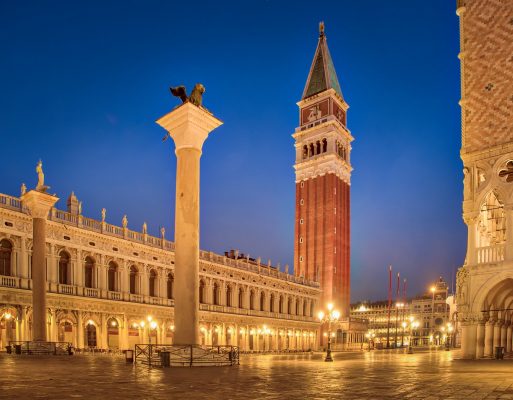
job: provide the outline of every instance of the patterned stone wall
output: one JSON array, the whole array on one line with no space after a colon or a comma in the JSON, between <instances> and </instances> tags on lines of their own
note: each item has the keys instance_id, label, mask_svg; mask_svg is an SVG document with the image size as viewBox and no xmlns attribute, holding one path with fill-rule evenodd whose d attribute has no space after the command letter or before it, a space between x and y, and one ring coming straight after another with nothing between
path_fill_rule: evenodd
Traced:
<instances>
[{"instance_id":1,"label":"patterned stone wall","mask_svg":"<svg viewBox=\"0 0 513 400\"><path fill-rule=\"evenodd\" d=\"M513 0L459 0L457 4L461 30L461 44L462 114L462 152L467 154L487 149L513 141Z\"/></svg>"}]
</instances>

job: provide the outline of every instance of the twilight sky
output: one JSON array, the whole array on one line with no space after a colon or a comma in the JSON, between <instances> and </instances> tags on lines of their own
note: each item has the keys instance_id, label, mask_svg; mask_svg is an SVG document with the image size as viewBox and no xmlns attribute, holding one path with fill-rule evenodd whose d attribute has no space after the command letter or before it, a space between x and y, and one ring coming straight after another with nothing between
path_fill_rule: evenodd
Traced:
<instances>
[{"instance_id":1,"label":"twilight sky","mask_svg":"<svg viewBox=\"0 0 513 400\"><path fill-rule=\"evenodd\" d=\"M197 81L207 86L203 104L225 123L205 143L201 169L201 248L222 253L231 248L283 264L293 264L294 201L294 154L292 134L298 123L298 106L317 42L319 20L325 20L328 44L349 109L348 126L354 137L352 157L352 300L386 298L388 264L408 278L410 295L423 291L441 274L448 280L464 259L466 232L461 217L462 179L460 156L459 52L458 21L453 0L335 1L135 1L119 1L46 1L0 2L0 192L18 196L22 181L31 189L36 183L35 165L39 158L43 159L47 185L62 198L57 207L65 209L65 201L72 189L83 202L84 215L99 219L102 206L107 209L107 222L120 225L122 216L128 214L129 228L138 230L145 220L153 235L164 225L169 239L174 236L174 210L175 158L171 142L160 142L165 132L153 122L177 104L167 87L183 83L190 89Z\"/></svg>"}]
</instances>

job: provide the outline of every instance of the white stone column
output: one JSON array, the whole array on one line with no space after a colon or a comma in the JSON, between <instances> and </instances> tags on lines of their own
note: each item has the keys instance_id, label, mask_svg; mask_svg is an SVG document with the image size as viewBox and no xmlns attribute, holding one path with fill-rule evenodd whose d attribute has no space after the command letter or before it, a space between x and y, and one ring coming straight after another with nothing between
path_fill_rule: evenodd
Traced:
<instances>
[{"instance_id":1,"label":"white stone column","mask_svg":"<svg viewBox=\"0 0 513 400\"><path fill-rule=\"evenodd\" d=\"M156 122L169 132L175 143L175 151L177 158L176 193L175 224L175 279L176 285L175 308L175 343L180 344L200 344L199 329L199 217L200 159L202 152L202 147L210 132L223 123L203 108L187 102L171 111Z\"/></svg>"},{"instance_id":2,"label":"white stone column","mask_svg":"<svg viewBox=\"0 0 513 400\"><path fill-rule=\"evenodd\" d=\"M513 205L509 204L504 207L506 227L506 245L504 249L505 253L504 258L505 261L513 261Z\"/></svg>"},{"instance_id":3,"label":"white stone column","mask_svg":"<svg viewBox=\"0 0 513 400\"><path fill-rule=\"evenodd\" d=\"M501 346L501 330L503 322L503 321L498 320L495 324L493 334L493 347L492 351L494 352L495 347Z\"/></svg>"},{"instance_id":4,"label":"white stone column","mask_svg":"<svg viewBox=\"0 0 513 400\"><path fill-rule=\"evenodd\" d=\"M33 314L32 318L33 336L33 341L47 341L46 329L47 319L46 295L47 291L46 268L46 220L50 209L59 199L41 191L32 190L22 195L22 200L28 208L33 220L33 245L32 296Z\"/></svg>"},{"instance_id":5,"label":"white stone column","mask_svg":"<svg viewBox=\"0 0 513 400\"><path fill-rule=\"evenodd\" d=\"M462 328L462 358L469 359L474 359L476 356L476 337L477 333L476 324L469 322L462 322L461 326Z\"/></svg>"},{"instance_id":6,"label":"white stone column","mask_svg":"<svg viewBox=\"0 0 513 400\"><path fill-rule=\"evenodd\" d=\"M28 265L28 255L26 243L26 238L22 235L20 242L21 242L20 255L20 266L21 288L23 289L28 289L29 268Z\"/></svg>"},{"instance_id":7,"label":"white stone column","mask_svg":"<svg viewBox=\"0 0 513 400\"><path fill-rule=\"evenodd\" d=\"M477 328L476 351L476 358L482 358L484 354L485 340L485 321L481 320L483 321L479 321Z\"/></svg>"},{"instance_id":8,"label":"white stone column","mask_svg":"<svg viewBox=\"0 0 513 400\"><path fill-rule=\"evenodd\" d=\"M464 216L464 220L467 225L468 230L467 247L467 255L466 253L467 264L472 266L477 264L477 215L471 214Z\"/></svg>"},{"instance_id":9,"label":"white stone column","mask_svg":"<svg viewBox=\"0 0 513 400\"><path fill-rule=\"evenodd\" d=\"M500 344L503 347L505 352L507 348L507 332L509 325L509 321L505 321L502 326L501 329L501 337Z\"/></svg>"},{"instance_id":10,"label":"white stone column","mask_svg":"<svg viewBox=\"0 0 513 400\"><path fill-rule=\"evenodd\" d=\"M485 357L489 357L493 355L493 347L494 327L494 323L496 323L492 320L489 320L486 324L485 329L485 336L484 351L484 355Z\"/></svg>"},{"instance_id":11,"label":"white stone column","mask_svg":"<svg viewBox=\"0 0 513 400\"><path fill-rule=\"evenodd\" d=\"M77 348L82 349L84 348L84 329L85 329L83 320L83 316L82 311L78 311L77 316Z\"/></svg>"},{"instance_id":12,"label":"white stone column","mask_svg":"<svg viewBox=\"0 0 513 400\"><path fill-rule=\"evenodd\" d=\"M506 338L507 336L506 343L506 352L508 352L508 353L512 351L512 330L513 330L511 322L510 322L507 328Z\"/></svg>"}]
</instances>

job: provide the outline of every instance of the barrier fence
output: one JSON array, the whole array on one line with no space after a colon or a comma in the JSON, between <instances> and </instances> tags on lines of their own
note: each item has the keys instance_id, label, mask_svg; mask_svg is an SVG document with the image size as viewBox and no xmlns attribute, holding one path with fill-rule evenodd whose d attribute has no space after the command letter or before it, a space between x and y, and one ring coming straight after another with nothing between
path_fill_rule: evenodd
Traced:
<instances>
[{"instance_id":1,"label":"barrier fence","mask_svg":"<svg viewBox=\"0 0 513 400\"><path fill-rule=\"evenodd\" d=\"M10 341L8 346L5 347L8 353L20 354L37 355L73 355L72 347L71 343L67 342L48 342L26 341Z\"/></svg>"},{"instance_id":2,"label":"barrier fence","mask_svg":"<svg viewBox=\"0 0 513 400\"><path fill-rule=\"evenodd\" d=\"M236 346L214 346L186 345L182 346L176 345L135 344L135 352L134 363L157 367L175 367L180 366L184 367L203 366L228 366L239 365L239 348Z\"/></svg>"}]
</instances>

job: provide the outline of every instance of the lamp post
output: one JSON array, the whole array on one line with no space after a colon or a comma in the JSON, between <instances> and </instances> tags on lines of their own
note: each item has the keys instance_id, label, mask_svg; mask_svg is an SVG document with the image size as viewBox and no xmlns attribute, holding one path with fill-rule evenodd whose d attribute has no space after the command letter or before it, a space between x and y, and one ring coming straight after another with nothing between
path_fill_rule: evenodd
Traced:
<instances>
[{"instance_id":1,"label":"lamp post","mask_svg":"<svg viewBox=\"0 0 513 400\"><path fill-rule=\"evenodd\" d=\"M327 351L325 359L325 362L333 362L333 359L331 355L331 323L339 320L340 314L337 310L333 310L333 304L329 303L327 306L328 311L326 314L322 311L318 312L318 317L321 323L321 324L328 323L328 336Z\"/></svg>"},{"instance_id":2,"label":"lamp post","mask_svg":"<svg viewBox=\"0 0 513 400\"><path fill-rule=\"evenodd\" d=\"M401 347L403 347L404 343L404 335L405 329L407 325L407 324L404 320L401 325L402 326L401 343Z\"/></svg>"},{"instance_id":3,"label":"lamp post","mask_svg":"<svg viewBox=\"0 0 513 400\"><path fill-rule=\"evenodd\" d=\"M434 333L434 314L435 294L436 288L433 284L433 286L431 286L430 290L432 294L432 302L431 313L430 332L432 336Z\"/></svg>"},{"instance_id":4,"label":"lamp post","mask_svg":"<svg viewBox=\"0 0 513 400\"><path fill-rule=\"evenodd\" d=\"M408 353L411 354L413 353L412 342L413 342L413 338L415 331L419 326L419 323L420 322L411 320L410 325L410 338L409 342Z\"/></svg>"}]
</instances>

